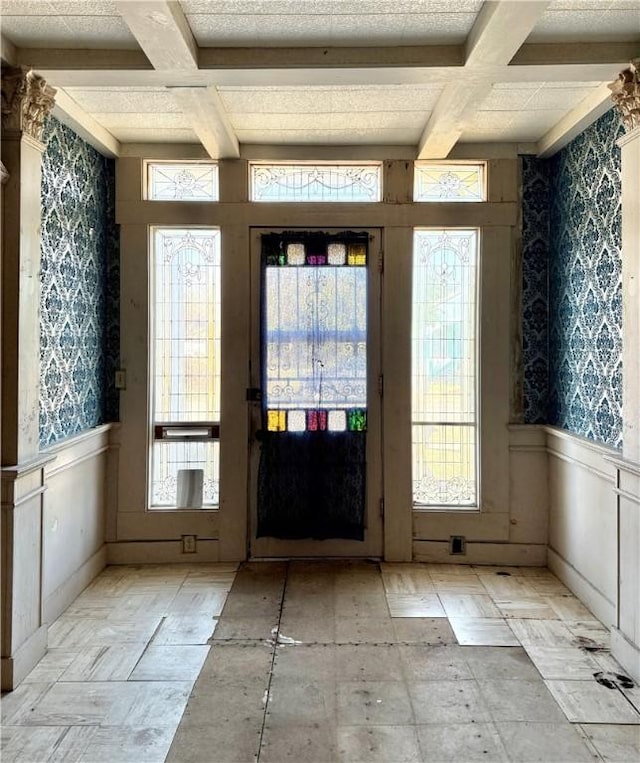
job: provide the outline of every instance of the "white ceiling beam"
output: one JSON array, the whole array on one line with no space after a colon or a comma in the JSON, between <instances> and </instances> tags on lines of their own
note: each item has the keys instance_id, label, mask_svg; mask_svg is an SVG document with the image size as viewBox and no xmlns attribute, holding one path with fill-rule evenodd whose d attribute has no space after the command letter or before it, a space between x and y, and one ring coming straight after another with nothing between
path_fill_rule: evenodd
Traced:
<instances>
[{"instance_id":1,"label":"white ceiling beam","mask_svg":"<svg viewBox=\"0 0 640 763\"><path fill-rule=\"evenodd\" d=\"M489 93L495 78L495 67L508 69L508 64L530 33L548 6L550 1L526 0L519 2L500 0L496 2L485 2L467 38L465 67L456 75L456 80L446 86L429 118L418 145L418 159L435 159L446 158L464 131L466 125Z\"/></svg>"},{"instance_id":2,"label":"white ceiling beam","mask_svg":"<svg viewBox=\"0 0 640 763\"><path fill-rule=\"evenodd\" d=\"M552 68L557 65L579 65L612 64L620 66L636 57L640 51L640 44L636 42L560 43L529 43L522 45L510 62L512 67L543 65Z\"/></svg>"},{"instance_id":3,"label":"white ceiling beam","mask_svg":"<svg viewBox=\"0 0 640 763\"><path fill-rule=\"evenodd\" d=\"M239 143L227 115L220 97L214 87L190 87L168 88L185 114L189 116L192 128L211 157L215 159L224 158L238 158L240 154Z\"/></svg>"},{"instance_id":4,"label":"white ceiling beam","mask_svg":"<svg viewBox=\"0 0 640 763\"><path fill-rule=\"evenodd\" d=\"M203 69L187 74L135 69L80 69L49 64L42 60L32 67L54 87L102 87L110 88L145 86L191 87L215 85L222 87L265 87L272 86L289 87L381 85L445 85L463 77L471 83L481 81L508 83L533 82L577 82L601 82L614 80L621 70L628 66L629 58L614 64L572 64L548 66L541 65L493 67L476 77L460 67L364 68L348 68L310 69L302 68L280 69Z\"/></svg>"},{"instance_id":5,"label":"white ceiling beam","mask_svg":"<svg viewBox=\"0 0 640 763\"><path fill-rule=\"evenodd\" d=\"M140 46L155 69L160 71L165 70L191 71L198 68L198 54L197 45L185 16L179 3L175 0L115 0L115 4L122 17Z\"/></svg>"},{"instance_id":6,"label":"white ceiling beam","mask_svg":"<svg viewBox=\"0 0 640 763\"><path fill-rule=\"evenodd\" d=\"M422 46L328 47L258 47L200 48L199 53L199 65L201 69L210 69L245 68L252 69L303 68L307 69L354 68L366 67L379 68L414 67L461 67L464 63L464 47L460 45L426 45Z\"/></svg>"},{"instance_id":7,"label":"white ceiling beam","mask_svg":"<svg viewBox=\"0 0 640 763\"><path fill-rule=\"evenodd\" d=\"M309 71L342 70L387 70L401 74L406 70L425 70L425 76L446 70L452 77L464 64L463 46L400 46L396 47L294 48L204 48L199 50L199 69L180 72L163 72L154 76L158 79L167 79L167 83L190 85L194 78L211 77L211 72L251 73L252 71L288 69ZM482 67L482 74L520 78L528 68L549 72L553 79L556 69L561 77L566 69L576 73L579 67L586 67L588 80L597 69L618 70L638 55L638 43L585 43L524 44L517 52L508 66ZM140 50L60 49L17 48L4 38L8 51L14 51L14 63L29 66L37 70L75 71L100 76L99 72L113 70L125 78L126 72L151 74L154 70L146 55Z\"/></svg>"},{"instance_id":8,"label":"white ceiling beam","mask_svg":"<svg viewBox=\"0 0 640 763\"><path fill-rule=\"evenodd\" d=\"M611 92L608 87L607 83L603 83L578 104L541 138L537 145L537 155L542 158L548 157L560 150L594 121L608 111L613 105L611 98Z\"/></svg>"},{"instance_id":9,"label":"white ceiling beam","mask_svg":"<svg viewBox=\"0 0 640 763\"><path fill-rule=\"evenodd\" d=\"M491 82L464 82L447 85L440 96L436 105L430 116L427 126L424 131L418 149L418 159L441 159L447 157L463 133L467 118L475 112L480 104L489 94L491 90Z\"/></svg>"},{"instance_id":10,"label":"white ceiling beam","mask_svg":"<svg viewBox=\"0 0 640 763\"><path fill-rule=\"evenodd\" d=\"M121 148L119 141L106 129L101 125L64 91L58 89L55 98L55 104L52 112L55 117L72 129L86 141L102 154L114 158L120 156Z\"/></svg>"},{"instance_id":11,"label":"white ceiling beam","mask_svg":"<svg viewBox=\"0 0 640 763\"><path fill-rule=\"evenodd\" d=\"M549 0L521 0L517 3L511 0L485 1L467 38L465 67L471 67L493 65L507 65L527 38L550 4Z\"/></svg>"},{"instance_id":12,"label":"white ceiling beam","mask_svg":"<svg viewBox=\"0 0 640 763\"><path fill-rule=\"evenodd\" d=\"M153 67L144 53L140 50L100 49L27 48L17 48L17 63L30 67L38 71L45 69L50 70L64 70L84 72L88 73L114 70L118 71L147 72L154 71Z\"/></svg>"},{"instance_id":13,"label":"white ceiling beam","mask_svg":"<svg viewBox=\"0 0 640 763\"><path fill-rule=\"evenodd\" d=\"M124 20L157 73L161 75L170 72L190 76L198 72L198 47L187 20L178 2L174 0L116 0L116 4ZM170 88L173 95L203 146L212 158L239 157L239 144L216 88L199 85Z\"/></svg>"}]
</instances>

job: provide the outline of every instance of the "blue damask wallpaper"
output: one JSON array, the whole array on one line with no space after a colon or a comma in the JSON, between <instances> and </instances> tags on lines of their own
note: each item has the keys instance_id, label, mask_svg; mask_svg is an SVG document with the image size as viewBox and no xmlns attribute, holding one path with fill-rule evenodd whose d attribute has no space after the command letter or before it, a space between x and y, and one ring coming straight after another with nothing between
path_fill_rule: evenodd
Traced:
<instances>
[{"instance_id":1,"label":"blue damask wallpaper","mask_svg":"<svg viewBox=\"0 0 640 763\"><path fill-rule=\"evenodd\" d=\"M544 317L536 318L548 301L548 396L546 421L593 440L619 448L622 444L622 359L621 224L620 153L615 141L624 133L618 113L613 108L547 162L528 157L523 160L523 290L524 379L526 421L531 423L544 421L544 364L540 361L545 339ZM548 288L543 282L541 262L546 239L548 243ZM548 222L544 215L543 200L548 192Z\"/></svg>"},{"instance_id":2,"label":"blue damask wallpaper","mask_svg":"<svg viewBox=\"0 0 640 763\"><path fill-rule=\"evenodd\" d=\"M48 118L43 137L46 148L43 158L42 181L41 345L40 443L43 447L109 420L118 419L118 397L112 383L118 363L119 328L119 259L117 230L114 221L114 162L101 155L71 130L53 118Z\"/></svg>"},{"instance_id":3,"label":"blue damask wallpaper","mask_svg":"<svg viewBox=\"0 0 640 763\"><path fill-rule=\"evenodd\" d=\"M550 237L549 218L549 163L532 156L522 156L522 310L524 419L526 423L537 424L547 423L549 383L549 302L548 277Z\"/></svg>"}]
</instances>

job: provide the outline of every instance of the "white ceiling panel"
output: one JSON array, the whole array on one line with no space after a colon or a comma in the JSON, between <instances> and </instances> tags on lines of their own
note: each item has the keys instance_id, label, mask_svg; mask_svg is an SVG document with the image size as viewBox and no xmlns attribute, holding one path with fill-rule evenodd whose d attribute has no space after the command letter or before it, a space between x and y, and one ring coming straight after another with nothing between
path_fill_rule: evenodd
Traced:
<instances>
[{"instance_id":1,"label":"white ceiling panel","mask_svg":"<svg viewBox=\"0 0 640 763\"><path fill-rule=\"evenodd\" d=\"M573 11L604 11L612 9L630 9L638 7L638 0L552 0L547 10L552 12L568 10Z\"/></svg>"},{"instance_id":2,"label":"white ceiling panel","mask_svg":"<svg viewBox=\"0 0 640 763\"><path fill-rule=\"evenodd\" d=\"M111 0L68 0L64 2L58 2L54 0L47 2L36 0L3 0L1 6L3 18L10 15L26 16L120 16L115 5Z\"/></svg>"},{"instance_id":3,"label":"white ceiling panel","mask_svg":"<svg viewBox=\"0 0 640 763\"><path fill-rule=\"evenodd\" d=\"M591 4L583 1L578 6L570 9L549 7L526 42L587 42L621 40L640 40L640 1L608 9L602 9L599 3Z\"/></svg>"},{"instance_id":4,"label":"white ceiling panel","mask_svg":"<svg viewBox=\"0 0 640 763\"><path fill-rule=\"evenodd\" d=\"M431 111L435 105L442 91L442 86L400 86L376 87L345 88L335 89L332 98L332 106L335 111L350 111L354 112L369 111Z\"/></svg>"},{"instance_id":5,"label":"white ceiling panel","mask_svg":"<svg viewBox=\"0 0 640 763\"><path fill-rule=\"evenodd\" d=\"M363 46L408 44L463 43L476 17L475 13L406 13L302 14L298 5L298 14L223 13L218 15L188 13L187 18L199 46L271 45L311 45L318 46L332 44Z\"/></svg>"},{"instance_id":6,"label":"white ceiling panel","mask_svg":"<svg viewBox=\"0 0 640 763\"><path fill-rule=\"evenodd\" d=\"M181 0L182 9L187 14L217 15L222 14L257 15L281 14L290 15L370 15L375 14L380 15L421 13L425 14L444 13L476 13L480 10L483 0L460 0L454 3L449 0Z\"/></svg>"},{"instance_id":7,"label":"white ceiling panel","mask_svg":"<svg viewBox=\"0 0 640 763\"><path fill-rule=\"evenodd\" d=\"M124 88L114 89L110 88L96 89L64 88L67 92L82 108L91 113L135 113L180 112L180 108L175 101L170 92L163 88Z\"/></svg>"},{"instance_id":8,"label":"white ceiling panel","mask_svg":"<svg viewBox=\"0 0 640 763\"><path fill-rule=\"evenodd\" d=\"M520 85L516 86L511 85L509 88L498 88L494 86L490 94L481 105L482 109L489 112L496 112L509 111L523 109L532 97L532 93L536 92L537 88L521 88Z\"/></svg>"},{"instance_id":9,"label":"white ceiling panel","mask_svg":"<svg viewBox=\"0 0 640 763\"><path fill-rule=\"evenodd\" d=\"M391 86L387 87L367 86L366 87L324 88L218 88L227 111L234 113L269 113L274 114L305 113L393 111L394 112L431 111L443 89L439 86Z\"/></svg>"},{"instance_id":10,"label":"white ceiling panel","mask_svg":"<svg viewBox=\"0 0 640 763\"><path fill-rule=\"evenodd\" d=\"M424 14L413 13L365 16L357 14L348 16L344 15L332 15L332 41L344 44L362 45L379 44L426 44L449 43L454 44L464 42L476 18L476 13L434 13Z\"/></svg>"},{"instance_id":11,"label":"white ceiling panel","mask_svg":"<svg viewBox=\"0 0 640 763\"><path fill-rule=\"evenodd\" d=\"M229 114L229 118L235 130L258 130L262 129L266 131L292 129L299 130L358 130L380 128L385 129L420 128L424 127L428 115L423 112L404 112L400 114L389 112L366 112L361 114L347 113L299 114L284 115L280 114L243 114L239 115Z\"/></svg>"},{"instance_id":12,"label":"white ceiling panel","mask_svg":"<svg viewBox=\"0 0 640 763\"><path fill-rule=\"evenodd\" d=\"M193 131L189 129L162 129L158 128L150 129L144 129L124 127L111 130L114 137L123 142L158 143L198 143L200 142Z\"/></svg>"},{"instance_id":13,"label":"white ceiling panel","mask_svg":"<svg viewBox=\"0 0 640 763\"><path fill-rule=\"evenodd\" d=\"M310 144L325 145L378 144L416 145L422 133L422 129L383 129L376 128L364 130L275 130L271 131L259 130L241 130L237 132L238 139L244 143L267 144Z\"/></svg>"},{"instance_id":14,"label":"white ceiling panel","mask_svg":"<svg viewBox=\"0 0 640 763\"><path fill-rule=\"evenodd\" d=\"M568 88L543 87L535 93L531 100L527 105L527 110L537 111L548 110L562 110L569 111L582 100L589 95L593 88L574 87Z\"/></svg>"},{"instance_id":15,"label":"white ceiling panel","mask_svg":"<svg viewBox=\"0 0 640 763\"><path fill-rule=\"evenodd\" d=\"M527 83L528 87L524 88L510 84L505 87L503 82L495 85L488 97L481 105L480 110L484 112L509 112L559 110L569 111L602 83L597 82L591 83L562 83L558 82L550 83L539 82L537 83Z\"/></svg>"},{"instance_id":16,"label":"white ceiling panel","mask_svg":"<svg viewBox=\"0 0 640 763\"><path fill-rule=\"evenodd\" d=\"M165 129L191 129L188 119L181 113L157 113L153 114L143 113L103 113L97 112L92 115L98 122L111 131L118 128Z\"/></svg>"},{"instance_id":17,"label":"white ceiling panel","mask_svg":"<svg viewBox=\"0 0 640 763\"><path fill-rule=\"evenodd\" d=\"M46 48L64 47L70 48L137 49L138 45L123 20L118 16L62 16L40 15L18 16L2 15L2 33L15 44L21 47Z\"/></svg>"},{"instance_id":18,"label":"white ceiling panel","mask_svg":"<svg viewBox=\"0 0 640 763\"><path fill-rule=\"evenodd\" d=\"M536 111L528 110L503 112L493 111L478 111L462 134L461 142L504 141L510 142L515 141L522 142L537 141L563 117L566 110L557 110Z\"/></svg>"},{"instance_id":19,"label":"white ceiling panel","mask_svg":"<svg viewBox=\"0 0 640 763\"><path fill-rule=\"evenodd\" d=\"M323 113L332 111L332 101L334 90L329 88L233 88L219 87L218 92L227 111L237 114L248 113L256 114L263 113L279 114L302 113Z\"/></svg>"}]
</instances>

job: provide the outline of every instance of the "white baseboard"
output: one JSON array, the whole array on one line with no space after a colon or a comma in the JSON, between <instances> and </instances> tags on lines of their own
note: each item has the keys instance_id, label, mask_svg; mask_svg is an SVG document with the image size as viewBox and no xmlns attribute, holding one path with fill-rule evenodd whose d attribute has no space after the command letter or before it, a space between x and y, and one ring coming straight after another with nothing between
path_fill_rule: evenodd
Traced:
<instances>
[{"instance_id":1,"label":"white baseboard","mask_svg":"<svg viewBox=\"0 0 640 763\"><path fill-rule=\"evenodd\" d=\"M197 540L197 553L182 553L182 541L145 541L115 542L107 544L107 564L113 565L124 564L190 563L207 562L219 562L219 540Z\"/></svg>"},{"instance_id":2,"label":"white baseboard","mask_svg":"<svg viewBox=\"0 0 640 763\"><path fill-rule=\"evenodd\" d=\"M46 653L47 649L47 625L41 625L16 651L13 655L1 658L1 691L10 691L15 689L31 671Z\"/></svg>"},{"instance_id":3,"label":"white baseboard","mask_svg":"<svg viewBox=\"0 0 640 763\"><path fill-rule=\"evenodd\" d=\"M553 549L548 548L548 564L549 568L581 601L606 627L611 628L616 621L616 610L615 603L606 598L602 592L597 589L576 569Z\"/></svg>"},{"instance_id":4,"label":"white baseboard","mask_svg":"<svg viewBox=\"0 0 640 763\"><path fill-rule=\"evenodd\" d=\"M611 647L612 655L629 674L633 678L636 683L640 683L640 647L630 641L616 628L612 628L611 633Z\"/></svg>"},{"instance_id":5,"label":"white baseboard","mask_svg":"<svg viewBox=\"0 0 640 763\"><path fill-rule=\"evenodd\" d=\"M105 567L107 562L107 551L105 544L94 554L70 577L43 601L43 620L47 623L51 623L64 612L67 608L77 597Z\"/></svg>"},{"instance_id":6,"label":"white baseboard","mask_svg":"<svg viewBox=\"0 0 640 763\"><path fill-rule=\"evenodd\" d=\"M503 566L546 566L547 560L547 546L543 544L525 544L470 542L466 543L466 553L462 555L451 555L449 551L449 543L440 541L413 541L413 560L419 562L500 565Z\"/></svg>"}]
</instances>

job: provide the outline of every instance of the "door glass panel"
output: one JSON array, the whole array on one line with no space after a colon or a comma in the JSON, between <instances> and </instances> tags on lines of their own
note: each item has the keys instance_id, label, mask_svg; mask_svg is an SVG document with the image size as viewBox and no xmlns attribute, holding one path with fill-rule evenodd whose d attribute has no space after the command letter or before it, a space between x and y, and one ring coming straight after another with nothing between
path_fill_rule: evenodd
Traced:
<instances>
[{"instance_id":1,"label":"door glass panel","mask_svg":"<svg viewBox=\"0 0 640 763\"><path fill-rule=\"evenodd\" d=\"M367 406L367 236L356 234L333 236L322 234L273 234L262 237L262 326L263 434L259 474L258 536L363 539L364 527Z\"/></svg>"},{"instance_id":2,"label":"door glass panel","mask_svg":"<svg viewBox=\"0 0 640 763\"><path fill-rule=\"evenodd\" d=\"M364 266L320 266L290 267L268 266L265 275L266 305L265 313L266 367L266 400L268 409L328 410L366 407L367 361L366 357L367 275ZM317 260L322 255L309 255ZM330 421L338 421L330 414Z\"/></svg>"}]
</instances>

